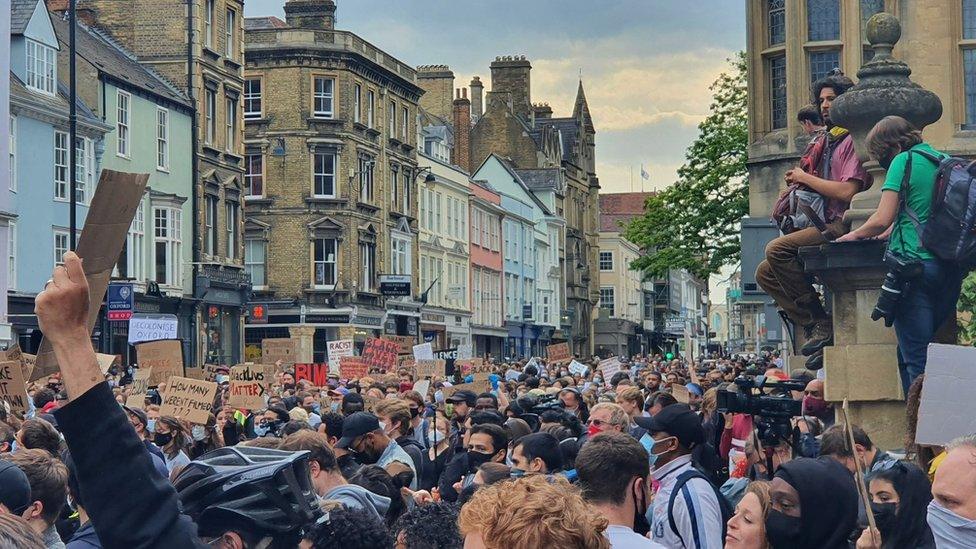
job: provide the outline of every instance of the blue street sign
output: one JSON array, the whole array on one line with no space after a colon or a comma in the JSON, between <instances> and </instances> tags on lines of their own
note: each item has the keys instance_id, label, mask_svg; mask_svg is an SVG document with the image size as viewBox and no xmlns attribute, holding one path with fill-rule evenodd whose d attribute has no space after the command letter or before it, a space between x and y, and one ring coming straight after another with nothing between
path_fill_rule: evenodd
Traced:
<instances>
[{"instance_id":1,"label":"blue street sign","mask_svg":"<svg viewBox=\"0 0 976 549\"><path fill-rule=\"evenodd\" d=\"M106 296L107 303L106 307L108 320L113 321L127 321L132 317L134 306L134 297L133 284L128 282L110 282Z\"/></svg>"}]
</instances>

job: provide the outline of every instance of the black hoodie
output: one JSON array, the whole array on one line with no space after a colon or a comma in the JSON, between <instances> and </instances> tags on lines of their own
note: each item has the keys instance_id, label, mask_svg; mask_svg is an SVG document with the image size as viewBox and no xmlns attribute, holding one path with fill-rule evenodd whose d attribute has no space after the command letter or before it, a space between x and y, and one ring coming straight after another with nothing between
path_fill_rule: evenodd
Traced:
<instances>
[{"instance_id":1,"label":"black hoodie","mask_svg":"<svg viewBox=\"0 0 976 549\"><path fill-rule=\"evenodd\" d=\"M800 498L801 528L801 536L802 544L793 549L848 549L848 536L856 526L858 513L858 493L853 475L844 466L832 459L823 457L817 459L799 458L783 464L774 475L789 483L798 493Z\"/></svg>"}]
</instances>

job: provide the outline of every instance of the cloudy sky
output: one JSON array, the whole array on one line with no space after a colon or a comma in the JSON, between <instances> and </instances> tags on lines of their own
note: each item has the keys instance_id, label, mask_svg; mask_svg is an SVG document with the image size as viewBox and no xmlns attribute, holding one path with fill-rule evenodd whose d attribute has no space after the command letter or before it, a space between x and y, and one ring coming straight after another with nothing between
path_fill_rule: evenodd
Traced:
<instances>
[{"instance_id":1,"label":"cloudy sky","mask_svg":"<svg viewBox=\"0 0 976 549\"><path fill-rule=\"evenodd\" d=\"M745 46L745 3L741 0L338 0L338 28L352 31L410 65L449 64L456 76L456 88L466 84L477 74L490 90L490 62L498 55L526 55L532 62L532 102L549 102L558 117L571 114L580 71L597 131L598 174L605 192L629 192L632 172L635 190L640 190L640 164L651 174L646 190L670 184L684 157L684 151L697 134L697 125L707 112L710 98L709 85L728 66L726 59ZM283 18L284 0L246 0L246 16L275 15Z\"/></svg>"}]
</instances>

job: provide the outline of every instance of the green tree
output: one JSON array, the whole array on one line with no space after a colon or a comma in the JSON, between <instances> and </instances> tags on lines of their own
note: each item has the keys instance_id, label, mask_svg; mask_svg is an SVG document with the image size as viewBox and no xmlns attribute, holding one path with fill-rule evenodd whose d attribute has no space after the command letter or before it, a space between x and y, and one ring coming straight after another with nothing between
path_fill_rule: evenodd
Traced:
<instances>
[{"instance_id":1,"label":"green tree","mask_svg":"<svg viewBox=\"0 0 976 549\"><path fill-rule=\"evenodd\" d=\"M962 285L960 297L957 306L958 313L957 318L959 330L958 337L961 344L976 345L976 272L969 274L964 280Z\"/></svg>"},{"instance_id":2,"label":"green tree","mask_svg":"<svg viewBox=\"0 0 976 549\"><path fill-rule=\"evenodd\" d=\"M714 95L709 114L699 125L699 135L686 152L686 162L678 171L678 181L647 200L644 215L633 220L625 229L624 236L648 252L631 265L652 276L663 276L671 269L684 269L705 281L723 266L737 263L740 255L739 222L748 210L747 160L748 156L747 91L745 55L740 52L730 63L730 70L720 75L710 88Z\"/></svg>"}]
</instances>

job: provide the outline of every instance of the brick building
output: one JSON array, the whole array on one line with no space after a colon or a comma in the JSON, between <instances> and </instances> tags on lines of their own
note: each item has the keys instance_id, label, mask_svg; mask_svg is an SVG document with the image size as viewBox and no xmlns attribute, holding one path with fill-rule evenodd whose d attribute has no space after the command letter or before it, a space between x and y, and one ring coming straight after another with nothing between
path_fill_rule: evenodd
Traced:
<instances>
[{"instance_id":1,"label":"brick building","mask_svg":"<svg viewBox=\"0 0 976 549\"><path fill-rule=\"evenodd\" d=\"M244 165L240 116L243 89L243 1L236 0L77 0L76 6L81 19L107 33L134 56L188 95L196 113L193 140L195 159L193 166L194 192L192 198L194 217L192 241L194 268L194 298L198 300L193 319L198 344L191 360L195 365L205 362L232 364L241 360L243 311L250 291L250 283L243 270L242 209ZM49 0L49 8L58 11L66 10L67 0Z\"/></svg>"},{"instance_id":2,"label":"brick building","mask_svg":"<svg viewBox=\"0 0 976 549\"><path fill-rule=\"evenodd\" d=\"M417 84L416 71L351 32L334 29L336 4L322 0L289 0L285 5L286 21L273 17L248 18L245 23L246 67L243 100L246 132L245 151L247 171L245 181L247 268L255 285L253 302L267 305L267 325L248 324L246 344L259 346L262 337L300 337L302 360L325 361L327 340L354 339L360 348L365 339L383 333L417 336L420 311L417 283L417 177L424 177L417 168L416 152L418 101L423 91ZM410 280L408 296L381 295L382 275L398 275Z\"/></svg>"}]
</instances>

